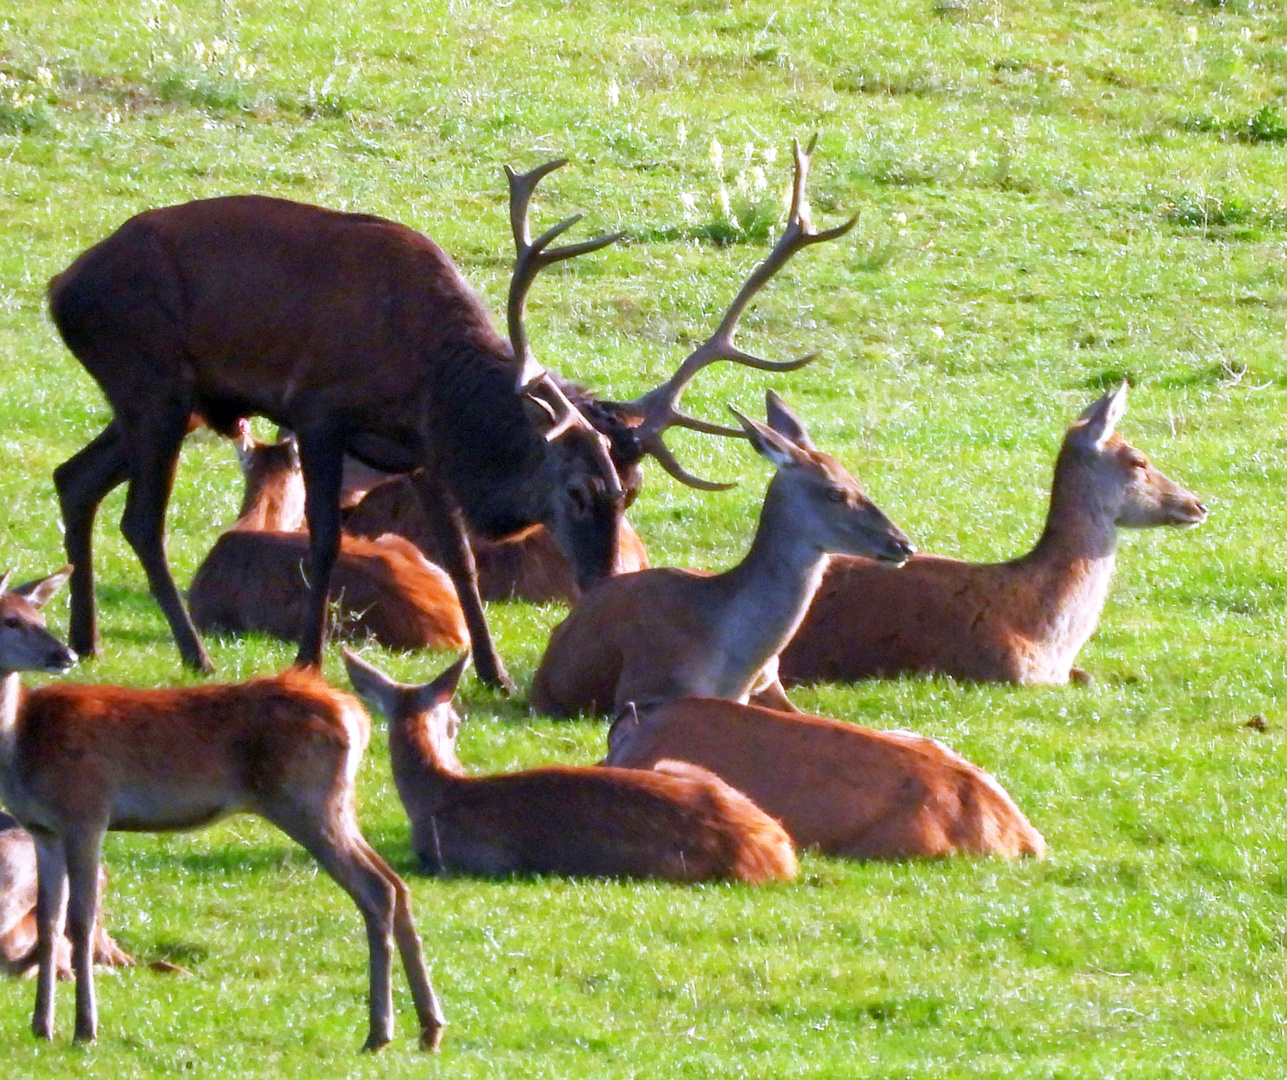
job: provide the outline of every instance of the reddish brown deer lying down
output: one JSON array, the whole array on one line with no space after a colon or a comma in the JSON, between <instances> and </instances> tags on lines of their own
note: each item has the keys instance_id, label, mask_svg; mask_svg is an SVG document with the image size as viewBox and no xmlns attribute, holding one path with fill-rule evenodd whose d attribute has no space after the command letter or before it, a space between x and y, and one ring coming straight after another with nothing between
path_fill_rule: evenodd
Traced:
<instances>
[{"instance_id":1,"label":"reddish brown deer lying down","mask_svg":"<svg viewBox=\"0 0 1287 1080\"><path fill-rule=\"evenodd\" d=\"M656 771L552 766L478 778L466 776L454 752L460 721L451 704L455 686L469 658L465 656L432 682L418 687L401 686L346 651L344 660L356 691L388 716L393 776L412 825L412 844L423 867L431 873L452 869L477 874L554 873L584 876L626 876L688 881L728 878L753 884L794 878L797 864L790 841L779 825L747 799L706 770L679 762L663 762Z\"/></svg>"},{"instance_id":2,"label":"reddish brown deer lying down","mask_svg":"<svg viewBox=\"0 0 1287 1080\"><path fill-rule=\"evenodd\" d=\"M357 700L324 684L309 668L239 684L152 690L61 684L26 691L17 673L29 670L63 673L77 657L46 630L37 608L70 574L70 567L20 593L0 590L0 799L33 837L37 856L37 990L32 1029L39 1038L53 1038L56 943L61 936L64 901L76 983L75 1038L92 1042L98 1029L92 966L92 938L97 916L100 849L106 830L171 831L200 827L234 812L252 812L272 822L307 849L357 904L365 920L369 950L369 1050L382 1046L392 1038L391 948L395 938L410 982L424 1048L435 1048L445 1022L427 977L404 883L370 846L357 827L353 780L369 736L369 720Z\"/></svg>"},{"instance_id":3,"label":"reddish brown deer lying down","mask_svg":"<svg viewBox=\"0 0 1287 1080\"><path fill-rule=\"evenodd\" d=\"M1043 856L1046 843L994 778L934 740L903 732L877 731L842 722L715 699L683 698L638 713L628 706L609 730L609 752L603 765L646 769L672 758L704 766L755 801L765 812L778 819L799 848L815 848L827 854L872 859L945 856L959 853Z\"/></svg>"},{"instance_id":4,"label":"reddish brown deer lying down","mask_svg":"<svg viewBox=\"0 0 1287 1080\"><path fill-rule=\"evenodd\" d=\"M309 537L301 528L304 514L304 486L294 439L272 444L255 441L243 423L238 432L238 451L247 482L239 520L220 537L192 580L189 601L195 624L201 631L263 632L288 641L297 639L308 600L308 585L303 568L307 563ZM334 629L344 637L371 635L384 646L395 649L460 648L468 642L468 633L454 587L445 571L427 561L413 543L394 535L365 539L344 535L332 576L330 596L338 609Z\"/></svg>"},{"instance_id":5,"label":"reddish brown deer lying down","mask_svg":"<svg viewBox=\"0 0 1287 1080\"><path fill-rule=\"evenodd\" d=\"M915 549L837 460L815 449L798 418L770 391L767 427L737 414L753 447L778 468L767 491L752 549L739 565L721 574L661 567L607 580L592 588L555 630L534 679L530 700L537 711L563 716L621 708L628 700L643 705L686 696L707 696L746 701L750 694L765 694L765 702L791 708L777 681L776 658L804 616L831 552L865 553L891 565L901 565Z\"/></svg>"},{"instance_id":6,"label":"reddish brown deer lying down","mask_svg":"<svg viewBox=\"0 0 1287 1080\"><path fill-rule=\"evenodd\" d=\"M0 970L13 975L25 975L35 971L36 964L37 926L35 911L37 896L37 857L31 835L10 815L0 812ZM100 911L93 930L92 946L94 963L110 966L130 966L134 962L114 941L104 928ZM72 978L71 943L64 934L55 945L54 966L59 977ZM99 891L101 895L106 883L106 872L100 870Z\"/></svg>"},{"instance_id":7,"label":"reddish brown deer lying down","mask_svg":"<svg viewBox=\"0 0 1287 1080\"><path fill-rule=\"evenodd\" d=\"M849 558L833 561L805 619L780 659L781 676L786 683L852 679L909 672L939 672L963 679L1031 684L1059 684L1089 678L1071 666L1100 619L1114 565L1118 527L1197 526L1207 514L1198 498L1159 472L1146 457L1113 432L1126 406L1126 383L1089 406L1068 431L1056 463L1047 525L1034 550L1012 562L978 565L935 555L916 555L894 576L869 559Z\"/></svg>"},{"instance_id":8,"label":"reddish brown deer lying down","mask_svg":"<svg viewBox=\"0 0 1287 1080\"><path fill-rule=\"evenodd\" d=\"M580 592L573 568L547 528L538 525L505 540L490 540L470 530L467 534L477 571L480 596L485 600L521 599L538 604L559 601L573 604ZM440 562L437 537L413 481L403 476L374 483L344 517L345 533L369 538L392 534L411 540L432 563ZM622 517L613 574L633 573L649 566L644 545L627 520ZM350 470L346 460L346 482Z\"/></svg>"}]
</instances>

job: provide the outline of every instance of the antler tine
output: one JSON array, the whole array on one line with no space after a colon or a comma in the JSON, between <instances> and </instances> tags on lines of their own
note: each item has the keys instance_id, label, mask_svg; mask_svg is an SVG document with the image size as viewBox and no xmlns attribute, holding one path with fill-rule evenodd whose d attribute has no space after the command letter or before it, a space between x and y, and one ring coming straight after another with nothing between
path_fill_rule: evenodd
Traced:
<instances>
[{"instance_id":1,"label":"antler tine","mask_svg":"<svg viewBox=\"0 0 1287 1080\"><path fill-rule=\"evenodd\" d=\"M539 166L525 174L517 174L507 165L505 170L510 190L510 215L517 256L510 288L507 314L510 338L515 357L522 366L521 384L526 384L544 372L533 360L526 337L523 319L527 293L537 273L545 266L602 248L620 239L625 233L606 234L587 241L551 248L547 247L552 241L579 221L583 215L576 214L558 223L534 240L530 238L529 205L535 188L546 175L567 163L567 159L558 159Z\"/></svg>"},{"instance_id":2,"label":"antler tine","mask_svg":"<svg viewBox=\"0 0 1287 1080\"><path fill-rule=\"evenodd\" d=\"M818 232L811 225L807 200L807 179L817 138L815 133L805 150L793 139L794 176L791 204L785 229L769 255L752 271L728 308L715 332L685 359L672 377L656 388L624 404L628 410L641 418L637 436L641 444L677 477L654 448L661 445L660 434L670 426L682 426L709 433L745 438L744 431L705 424L678 412L678 401L695 374L710 363L726 360L762 370L785 372L797 369L816 359L816 353L788 361L769 361L745 352L733 342L739 320L755 295L800 250L811 245L837 239L850 231L858 220L858 214L840 225Z\"/></svg>"}]
</instances>

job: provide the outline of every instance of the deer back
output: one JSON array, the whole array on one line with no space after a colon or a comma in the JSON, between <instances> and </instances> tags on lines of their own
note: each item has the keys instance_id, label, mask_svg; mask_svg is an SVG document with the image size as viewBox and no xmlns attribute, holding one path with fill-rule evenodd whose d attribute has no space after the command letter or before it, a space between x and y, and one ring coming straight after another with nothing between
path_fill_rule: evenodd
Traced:
<instances>
[{"instance_id":1,"label":"deer back","mask_svg":"<svg viewBox=\"0 0 1287 1080\"><path fill-rule=\"evenodd\" d=\"M669 702L637 714L627 709L612 726L605 765L648 769L669 758L693 762L714 772L780 821L798 847L859 858L933 857L961 853L1013 856L1044 854L1045 843L995 779L936 741L907 733L877 731L835 721L712 699L689 699Z\"/></svg>"}]
</instances>

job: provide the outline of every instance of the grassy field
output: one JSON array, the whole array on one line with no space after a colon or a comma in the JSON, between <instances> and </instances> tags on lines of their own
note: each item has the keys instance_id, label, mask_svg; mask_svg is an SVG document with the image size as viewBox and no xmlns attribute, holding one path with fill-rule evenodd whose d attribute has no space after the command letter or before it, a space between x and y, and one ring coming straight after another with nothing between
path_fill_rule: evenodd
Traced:
<instances>
[{"instance_id":1,"label":"grassy field","mask_svg":"<svg viewBox=\"0 0 1287 1080\"><path fill-rule=\"evenodd\" d=\"M1282 1073L1287 1000L1287 857L1284 822L1287 563L1281 555L1287 290L1287 10L1275 3L922 0L859 4L405 1L83 4L9 0L0 19L0 557L33 577L63 562L51 470L107 423L101 394L56 338L42 299L47 278L137 210L198 197L253 190L382 214L427 231L501 311L511 257L501 165L571 157L536 200L540 223L584 209L589 229L627 229L626 243L544 276L533 289L530 336L541 359L609 396L630 396L660 380L707 331L770 239L789 172L789 138L820 131L812 200L820 225L861 210L859 229L842 243L806 252L767 289L746 319L741 343L769 357L823 351L814 367L770 382L744 370L704 372L685 402L713 419L729 400L757 413L764 386L774 384L924 550L988 560L1023 552L1039 534L1054 453L1066 424L1105 387L1129 376L1134 388L1122 432L1212 508L1200 531L1126 535L1104 624L1081 658L1094 687L1024 691L919 679L800 691L799 705L826 715L935 735L996 774L1051 843L1047 861L858 865L806 855L798 883L773 889L416 878L380 727L361 775L363 827L412 882L419 922L452 1025L438 1059L415 1052L409 996L400 988L398 1040L378 1057L363 1057L365 945L354 907L305 855L267 827L240 818L195 836L110 838L109 926L141 959L171 958L193 973L177 979L138 969L101 977L101 1041L90 1050L70 1046L71 990L62 988L59 1042L38 1046L28 1032L32 984L0 982L0 1072L6 1077L298 1076L587 1077L1260 1077ZM724 567L744 552L769 470L747 449L697 437L675 439L692 469L742 483L726 495L690 492L653 469L632 517L657 564ZM106 503L97 551L106 656L76 677L151 686L189 680L118 528L121 493ZM602 724L531 721L522 698L495 698L467 680L461 758L482 771L601 755ZM219 439L191 438L168 522L171 562L185 583L239 501L235 456ZM493 604L489 616L511 671L525 688L558 610ZM292 652L268 641L220 641L211 650L228 678L280 669ZM383 657L400 678L429 678L445 657Z\"/></svg>"}]
</instances>

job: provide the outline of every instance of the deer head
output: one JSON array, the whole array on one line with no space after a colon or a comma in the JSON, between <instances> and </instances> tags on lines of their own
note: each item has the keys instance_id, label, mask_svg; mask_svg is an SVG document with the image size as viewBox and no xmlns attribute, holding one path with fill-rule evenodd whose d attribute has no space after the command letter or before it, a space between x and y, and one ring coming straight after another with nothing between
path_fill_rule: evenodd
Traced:
<instances>
[{"instance_id":1,"label":"deer head","mask_svg":"<svg viewBox=\"0 0 1287 1080\"><path fill-rule=\"evenodd\" d=\"M9 589L12 569L0 579L0 672L38 671L62 675L76 663L77 655L50 633L39 610L48 600L71 576L72 566L67 566L52 575Z\"/></svg>"},{"instance_id":2,"label":"deer head","mask_svg":"<svg viewBox=\"0 0 1287 1080\"><path fill-rule=\"evenodd\" d=\"M792 523L790 534L821 552L864 555L899 567L916 551L907 537L864 492L855 478L835 458L816 449L797 415L771 390L767 396L767 414L771 425L763 425L730 408L741 424L752 446L778 469L766 494L765 509Z\"/></svg>"},{"instance_id":3,"label":"deer head","mask_svg":"<svg viewBox=\"0 0 1287 1080\"><path fill-rule=\"evenodd\" d=\"M1056 469L1055 486L1071 483L1081 489L1082 497L1089 497L1116 526L1136 528L1169 525L1185 528L1195 527L1204 521L1208 511L1199 498L1159 471L1145 456L1114 431L1126 408L1127 385L1124 381L1118 389L1106 393L1081 414L1066 434Z\"/></svg>"}]
</instances>

